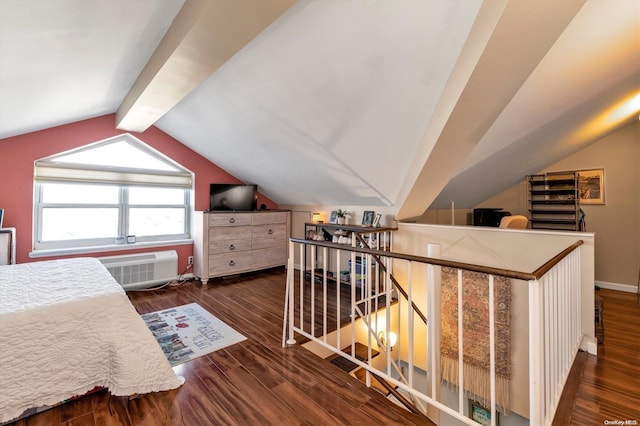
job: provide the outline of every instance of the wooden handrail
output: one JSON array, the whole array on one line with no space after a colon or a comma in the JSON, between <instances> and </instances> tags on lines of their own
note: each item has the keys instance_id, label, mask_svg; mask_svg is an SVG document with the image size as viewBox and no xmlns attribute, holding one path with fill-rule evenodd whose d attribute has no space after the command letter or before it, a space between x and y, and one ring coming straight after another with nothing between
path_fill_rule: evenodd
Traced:
<instances>
[{"instance_id":1,"label":"wooden handrail","mask_svg":"<svg viewBox=\"0 0 640 426\"><path fill-rule=\"evenodd\" d=\"M505 269L472 264L467 263L407 254L373 249L349 246L345 246L344 244L295 238L290 238L291 242L330 248L340 250L347 250L359 253L375 255L416 262L433 264L434 265L466 270L528 281L537 280L542 277L545 273L562 260L568 254L584 243L584 240L579 240L559 253L541 266L532 272L524 272Z\"/></svg>"},{"instance_id":2,"label":"wooden handrail","mask_svg":"<svg viewBox=\"0 0 640 426\"><path fill-rule=\"evenodd\" d=\"M353 245L348 245L323 241L319 241L296 238L290 238L291 246L293 250L293 244L297 243L303 246L311 246L322 247L340 251L350 252L352 257L356 253L372 256L381 267L384 272L394 284L396 289L408 300L408 296L406 292L393 276L383 261L387 262L387 259L397 259L414 262L469 271L491 275L507 277L531 282L536 281L545 276L548 272L579 247L584 244L584 240L578 240L542 264L542 265L531 272L525 272L484 266L461 262L427 257L374 249L369 248L367 243L359 233L354 232L354 236ZM395 388L368 368L364 367L369 371L384 388L398 398L405 407L416 414L420 413L411 401L399 394ZM535 377L540 379L539 383L546 383L543 367L540 362L541 356L534 357L530 358L530 368L538 372ZM322 344L322 341L314 335L307 334L302 327L295 328L295 325L290 325L290 331L291 335L296 331ZM533 304L529 300L529 305L535 307L540 305L541 289L536 286L530 286L534 291L532 299L539 305ZM447 411L448 407L440 403L440 401L434 400L436 406L448 413L455 416L455 411ZM426 325L427 323L426 318L412 302L412 308L421 318ZM391 382L395 383L396 379L390 376L390 372L378 371L378 373L388 377ZM293 293L293 280L287 279L287 291ZM543 388L532 388L533 395L537 395L538 390ZM290 259L290 268L293 269L294 265L292 256ZM558 287L550 286L551 291L558 291ZM338 349L331 346L330 349L339 353ZM541 336L538 342L543 343L545 340ZM341 258L340 253L336 253L339 262ZM574 291L578 284L574 281ZM532 321L531 324L537 324L539 321ZM301 306L303 302L301 295L300 300ZM299 321L302 325L302 314ZM371 324L366 325L372 330ZM293 319L291 319L289 324L293 324ZM576 345L572 350L577 349L577 342ZM538 359L532 363L531 359ZM426 395L421 394L420 399ZM390 315L387 311L387 319ZM400 371L395 363L394 366ZM530 335L533 335L530 328ZM432 401L427 398L425 401ZM294 312L291 308L289 312ZM352 346L354 340L352 336ZM377 345L382 345L379 341ZM374 368L370 364L369 368ZM407 383L403 378L403 383ZM531 310L535 312L536 308Z\"/></svg>"},{"instance_id":3,"label":"wooden handrail","mask_svg":"<svg viewBox=\"0 0 640 426\"><path fill-rule=\"evenodd\" d=\"M583 240L578 240L573 244L562 251L548 261L532 272L532 275L536 277L536 280L540 278L545 274L565 257L574 250L578 247L585 243Z\"/></svg>"}]
</instances>

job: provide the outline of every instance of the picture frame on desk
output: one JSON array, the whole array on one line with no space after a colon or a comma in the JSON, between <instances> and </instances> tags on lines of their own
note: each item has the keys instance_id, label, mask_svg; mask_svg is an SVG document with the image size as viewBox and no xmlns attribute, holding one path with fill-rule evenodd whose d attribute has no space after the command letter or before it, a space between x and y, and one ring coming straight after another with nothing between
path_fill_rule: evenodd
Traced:
<instances>
[{"instance_id":1,"label":"picture frame on desk","mask_svg":"<svg viewBox=\"0 0 640 426\"><path fill-rule=\"evenodd\" d=\"M378 227L380 223L381 218L381 214L376 214L372 224L373 227Z\"/></svg>"},{"instance_id":2,"label":"picture frame on desk","mask_svg":"<svg viewBox=\"0 0 640 426\"><path fill-rule=\"evenodd\" d=\"M0 208L0 228L2 228L4 212L4 211L5 210Z\"/></svg>"},{"instance_id":3,"label":"picture frame on desk","mask_svg":"<svg viewBox=\"0 0 640 426\"><path fill-rule=\"evenodd\" d=\"M332 224L337 224L338 217L337 215L337 211L333 210L335 211L331 211L329 223Z\"/></svg>"},{"instance_id":4,"label":"picture frame on desk","mask_svg":"<svg viewBox=\"0 0 640 426\"><path fill-rule=\"evenodd\" d=\"M364 211L362 223L362 226L368 227L372 226L373 221L375 212L373 211Z\"/></svg>"}]
</instances>

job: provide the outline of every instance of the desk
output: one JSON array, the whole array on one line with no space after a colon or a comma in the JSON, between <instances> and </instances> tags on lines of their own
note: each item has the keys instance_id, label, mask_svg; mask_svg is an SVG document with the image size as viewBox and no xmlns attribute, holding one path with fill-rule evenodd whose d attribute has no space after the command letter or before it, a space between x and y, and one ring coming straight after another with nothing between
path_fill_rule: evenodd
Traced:
<instances>
[{"instance_id":1,"label":"desk","mask_svg":"<svg viewBox=\"0 0 640 426\"><path fill-rule=\"evenodd\" d=\"M316 235L322 231L324 237L323 241L331 241L336 242L333 236L344 236L352 239L356 233L366 238L369 248L384 250L392 250L392 241L391 236L393 231L397 230L397 228L383 227L377 227L354 225L342 225L327 223L305 223L305 232L304 234L306 239L316 239L311 236L311 231Z\"/></svg>"},{"instance_id":2,"label":"desk","mask_svg":"<svg viewBox=\"0 0 640 426\"><path fill-rule=\"evenodd\" d=\"M9 227L7 228L0 228L0 265L15 264L16 262L16 228Z\"/></svg>"}]
</instances>

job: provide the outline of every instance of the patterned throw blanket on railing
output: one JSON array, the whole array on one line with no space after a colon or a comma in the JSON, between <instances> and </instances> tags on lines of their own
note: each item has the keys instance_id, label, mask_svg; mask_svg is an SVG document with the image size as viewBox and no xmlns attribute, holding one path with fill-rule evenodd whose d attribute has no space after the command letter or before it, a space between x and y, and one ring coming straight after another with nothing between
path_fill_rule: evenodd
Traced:
<instances>
[{"instance_id":1,"label":"patterned throw blanket on railing","mask_svg":"<svg viewBox=\"0 0 640 426\"><path fill-rule=\"evenodd\" d=\"M463 336L464 384L465 393L488 407L490 403L489 298L489 275L467 271L462 271ZM441 370L442 380L453 386L458 386L458 269L442 267L441 312ZM509 382L511 373L510 362L510 322L511 284L510 279L494 276L494 288L496 383L496 403L508 412L509 406Z\"/></svg>"}]
</instances>

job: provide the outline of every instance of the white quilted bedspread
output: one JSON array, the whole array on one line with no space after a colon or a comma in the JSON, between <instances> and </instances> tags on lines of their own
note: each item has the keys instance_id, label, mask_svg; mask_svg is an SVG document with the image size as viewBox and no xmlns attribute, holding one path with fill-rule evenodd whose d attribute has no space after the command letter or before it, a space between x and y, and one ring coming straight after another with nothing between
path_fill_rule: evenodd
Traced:
<instances>
[{"instance_id":1,"label":"white quilted bedspread","mask_svg":"<svg viewBox=\"0 0 640 426\"><path fill-rule=\"evenodd\" d=\"M76 395L81 395L97 386L108 388L113 395L121 396L174 389L182 385L182 380L176 376L154 338L128 299L124 291L97 259L89 258L69 259L0 266L0 347L3 353L0 359L0 423L16 417L29 408L57 403Z\"/></svg>"}]
</instances>

